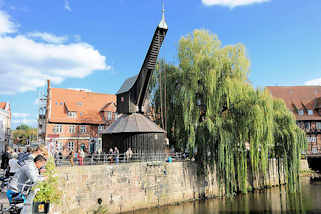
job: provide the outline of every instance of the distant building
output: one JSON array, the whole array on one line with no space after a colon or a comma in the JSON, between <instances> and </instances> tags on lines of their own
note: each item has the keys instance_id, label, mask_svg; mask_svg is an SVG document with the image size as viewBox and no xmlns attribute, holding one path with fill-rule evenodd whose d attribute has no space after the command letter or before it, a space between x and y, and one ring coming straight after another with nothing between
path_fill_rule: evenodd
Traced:
<instances>
[{"instance_id":1,"label":"distant building","mask_svg":"<svg viewBox=\"0 0 321 214\"><path fill-rule=\"evenodd\" d=\"M267 88L274 98L280 98L284 100L288 109L296 116L297 125L305 131L307 136L308 145L307 154L321 154L321 86L268 86Z\"/></svg>"},{"instance_id":2,"label":"distant building","mask_svg":"<svg viewBox=\"0 0 321 214\"><path fill-rule=\"evenodd\" d=\"M9 144L10 135L11 121L11 113L10 104L7 102L0 102L0 153L4 152L5 148L5 146Z\"/></svg>"},{"instance_id":3,"label":"distant building","mask_svg":"<svg viewBox=\"0 0 321 214\"><path fill-rule=\"evenodd\" d=\"M116 111L116 96L112 94L107 94L95 93L82 90L77 90L58 88L50 88L50 82L48 81L47 97L46 100L47 104L44 118L39 116L39 132L45 136L45 141L49 146L49 150L56 152L62 152L64 155L71 151L77 152L81 149L89 153L95 152L101 150L102 141L100 132L102 131L114 121L118 118ZM45 128L42 127L44 123Z\"/></svg>"}]
</instances>

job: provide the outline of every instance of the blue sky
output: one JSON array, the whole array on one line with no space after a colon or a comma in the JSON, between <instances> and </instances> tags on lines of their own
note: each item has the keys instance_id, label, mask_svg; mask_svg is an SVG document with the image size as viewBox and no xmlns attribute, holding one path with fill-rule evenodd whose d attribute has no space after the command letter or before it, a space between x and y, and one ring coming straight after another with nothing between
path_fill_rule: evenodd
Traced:
<instances>
[{"instance_id":1,"label":"blue sky","mask_svg":"<svg viewBox=\"0 0 321 214\"><path fill-rule=\"evenodd\" d=\"M63 0L0 0L0 101L10 101L14 115L12 122L13 127L23 122L35 125L38 107L36 101L39 90L47 78L53 79L53 87L70 88L84 88L96 92L115 93L125 79L138 73L155 29L161 18L161 0L120 0L98 1ZM251 72L249 78L255 87L263 87L267 85L290 85L321 84L321 0L187 0L165 0L167 22L169 30L160 54L169 62L177 63L177 45L180 38L196 29L206 29L218 35L224 45L242 43L246 46L248 56L251 62Z\"/></svg>"}]
</instances>

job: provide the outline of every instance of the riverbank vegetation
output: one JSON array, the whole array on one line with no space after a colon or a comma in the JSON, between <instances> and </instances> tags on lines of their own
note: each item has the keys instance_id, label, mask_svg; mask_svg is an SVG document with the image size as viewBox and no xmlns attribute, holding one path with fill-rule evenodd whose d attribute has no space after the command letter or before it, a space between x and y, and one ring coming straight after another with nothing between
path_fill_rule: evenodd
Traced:
<instances>
[{"instance_id":1,"label":"riverbank vegetation","mask_svg":"<svg viewBox=\"0 0 321 214\"><path fill-rule=\"evenodd\" d=\"M248 80L250 62L246 54L245 47L241 44L223 46L218 37L204 30L195 30L192 34L182 37L179 42L178 51L178 63L170 64L160 61L150 85L151 101L154 111L161 117L156 117L160 125L167 130L170 145L181 151L188 150L190 156L194 156L202 170L216 170L221 188L227 195L232 195L238 192L246 193L248 188L247 179L249 171L256 178L263 179L268 176L268 158L276 158L284 171L289 191L296 191L299 177L300 154L305 145L305 134L296 124L294 116L287 108L282 100L273 99L267 90L259 88L255 89Z\"/></svg>"}]
</instances>

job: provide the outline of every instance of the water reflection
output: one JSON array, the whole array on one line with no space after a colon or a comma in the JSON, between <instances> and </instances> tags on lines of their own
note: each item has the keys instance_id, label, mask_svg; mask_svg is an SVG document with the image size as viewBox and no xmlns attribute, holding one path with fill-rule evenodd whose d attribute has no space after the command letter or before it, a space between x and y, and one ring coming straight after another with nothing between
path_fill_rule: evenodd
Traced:
<instances>
[{"instance_id":1,"label":"water reflection","mask_svg":"<svg viewBox=\"0 0 321 214\"><path fill-rule=\"evenodd\" d=\"M257 192L245 195L241 195L231 199L217 199L202 201L186 203L176 206L170 206L133 212L135 214L211 214L215 213L224 214L235 214L239 213L244 214L264 214L262 213L281 214L293 213L298 214L312 214L321 213L321 185L313 184L315 185L309 184L309 178L301 178L301 192L294 194L287 194L285 186L269 189L261 192Z\"/></svg>"}]
</instances>

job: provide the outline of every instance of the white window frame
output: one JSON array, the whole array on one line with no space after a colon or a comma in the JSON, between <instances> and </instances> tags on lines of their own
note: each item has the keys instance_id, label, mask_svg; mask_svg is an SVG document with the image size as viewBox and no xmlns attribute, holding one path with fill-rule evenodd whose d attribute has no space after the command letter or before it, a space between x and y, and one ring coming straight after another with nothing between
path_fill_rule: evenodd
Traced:
<instances>
[{"instance_id":1,"label":"white window frame","mask_svg":"<svg viewBox=\"0 0 321 214\"><path fill-rule=\"evenodd\" d=\"M308 115L313 115L313 110L309 109L308 111Z\"/></svg>"},{"instance_id":2,"label":"white window frame","mask_svg":"<svg viewBox=\"0 0 321 214\"><path fill-rule=\"evenodd\" d=\"M60 152L63 151L63 146L62 142L58 142L58 141L55 143L56 151Z\"/></svg>"},{"instance_id":3,"label":"white window frame","mask_svg":"<svg viewBox=\"0 0 321 214\"><path fill-rule=\"evenodd\" d=\"M61 124L56 124L53 129L53 132L56 133L62 133L63 128Z\"/></svg>"},{"instance_id":4,"label":"white window frame","mask_svg":"<svg viewBox=\"0 0 321 214\"><path fill-rule=\"evenodd\" d=\"M76 118L77 115L76 112L72 111L68 111L68 114L67 112L68 117L72 118Z\"/></svg>"},{"instance_id":5,"label":"white window frame","mask_svg":"<svg viewBox=\"0 0 321 214\"><path fill-rule=\"evenodd\" d=\"M112 120L112 113L113 112L109 111L107 113L107 119L108 121Z\"/></svg>"},{"instance_id":6,"label":"white window frame","mask_svg":"<svg viewBox=\"0 0 321 214\"><path fill-rule=\"evenodd\" d=\"M74 151L74 143L75 142L71 141L69 142L68 143L68 150L70 151Z\"/></svg>"},{"instance_id":7,"label":"white window frame","mask_svg":"<svg viewBox=\"0 0 321 214\"><path fill-rule=\"evenodd\" d=\"M312 143L316 143L316 139L317 140L315 136L312 137L308 136L307 138L307 142Z\"/></svg>"},{"instance_id":8,"label":"white window frame","mask_svg":"<svg viewBox=\"0 0 321 214\"><path fill-rule=\"evenodd\" d=\"M304 110L303 109L299 109L298 111L298 115L301 116L305 115L304 114Z\"/></svg>"},{"instance_id":9,"label":"white window frame","mask_svg":"<svg viewBox=\"0 0 321 214\"><path fill-rule=\"evenodd\" d=\"M80 133L86 133L86 127L87 126L84 125L80 126Z\"/></svg>"},{"instance_id":10,"label":"white window frame","mask_svg":"<svg viewBox=\"0 0 321 214\"><path fill-rule=\"evenodd\" d=\"M321 129L321 122L316 122L316 129Z\"/></svg>"},{"instance_id":11,"label":"white window frame","mask_svg":"<svg viewBox=\"0 0 321 214\"><path fill-rule=\"evenodd\" d=\"M99 125L98 127L98 131L103 131L105 128L105 126L103 125Z\"/></svg>"},{"instance_id":12,"label":"white window frame","mask_svg":"<svg viewBox=\"0 0 321 214\"><path fill-rule=\"evenodd\" d=\"M69 133L75 133L76 131L76 126L74 125L70 125L69 128Z\"/></svg>"}]
</instances>

